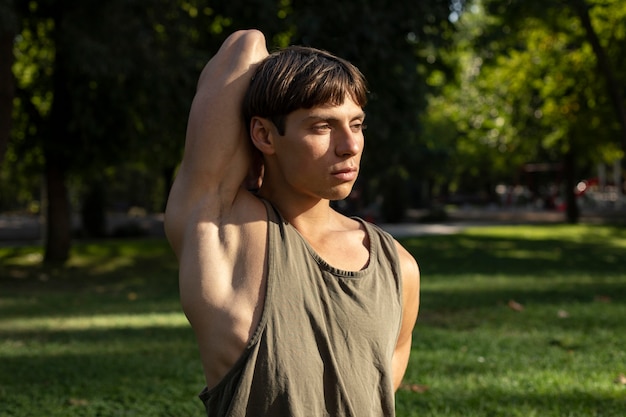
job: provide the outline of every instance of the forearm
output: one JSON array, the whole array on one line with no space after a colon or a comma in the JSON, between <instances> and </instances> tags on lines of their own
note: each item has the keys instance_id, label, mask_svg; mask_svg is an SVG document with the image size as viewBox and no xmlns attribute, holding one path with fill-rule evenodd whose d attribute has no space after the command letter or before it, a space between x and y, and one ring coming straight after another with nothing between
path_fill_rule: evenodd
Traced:
<instances>
[{"instance_id":1,"label":"forearm","mask_svg":"<svg viewBox=\"0 0 626 417\"><path fill-rule=\"evenodd\" d=\"M410 354L411 341L410 340L402 345L397 347L393 357L392 364L392 373L394 390L397 390L401 384L408 365Z\"/></svg>"}]
</instances>

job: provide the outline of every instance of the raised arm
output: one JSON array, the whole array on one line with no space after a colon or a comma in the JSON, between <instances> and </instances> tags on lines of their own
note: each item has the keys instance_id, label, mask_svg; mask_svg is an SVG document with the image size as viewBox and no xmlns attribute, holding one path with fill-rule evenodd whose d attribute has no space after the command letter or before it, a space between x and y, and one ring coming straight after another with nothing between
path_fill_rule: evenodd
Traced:
<instances>
[{"instance_id":1,"label":"raised arm","mask_svg":"<svg viewBox=\"0 0 626 417\"><path fill-rule=\"evenodd\" d=\"M185 231L201 210L203 220L218 219L233 203L250 169L252 161L251 145L241 113L242 102L256 65L268 55L263 34L257 30L237 31L229 36L215 56L210 60L201 73L189 116L183 160L171 191L165 215L165 225L166 233L175 252L180 255Z\"/></svg>"}]
</instances>

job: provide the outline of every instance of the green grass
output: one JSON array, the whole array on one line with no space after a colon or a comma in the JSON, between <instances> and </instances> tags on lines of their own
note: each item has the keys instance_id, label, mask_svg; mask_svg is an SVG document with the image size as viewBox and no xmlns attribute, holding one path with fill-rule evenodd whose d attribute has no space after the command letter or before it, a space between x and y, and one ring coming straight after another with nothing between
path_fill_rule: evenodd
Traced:
<instances>
[{"instance_id":1,"label":"green grass","mask_svg":"<svg viewBox=\"0 0 626 417\"><path fill-rule=\"evenodd\" d=\"M69 264L63 269L47 270L40 267L40 251L35 248L0 248L0 416L57 416L61 417L122 416L201 416L204 408L195 397L202 387L203 378L193 335L179 306L177 291L177 264L166 243L158 240L124 241L76 245Z\"/></svg>"},{"instance_id":2,"label":"green grass","mask_svg":"<svg viewBox=\"0 0 626 417\"><path fill-rule=\"evenodd\" d=\"M403 241L420 262L422 271L422 298L420 318L414 334L413 348L404 388L398 395L398 416L622 416L626 415L626 386L615 381L626 372L626 228L584 225L574 226L554 225L476 228L455 236L433 236Z\"/></svg>"},{"instance_id":3,"label":"green grass","mask_svg":"<svg viewBox=\"0 0 626 417\"><path fill-rule=\"evenodd\" d=\"M422 272L422 300L420 316L414 334L413 350L404 385L397 395L398 417L423 416L528 416L553 417L626 416L626 385L616 382L620 374L626 374L626 227L574 225L478 227L454 236L426 236L402 240L419 261ZM0 417L27 416L112 416L203 416L202 404L195 397L204 384L194 338L178 305L176 262L166 243L160 239L76 244L69 264L64 269L42 269L40 248L0 248Z\"/></svg>"}]
</instances>

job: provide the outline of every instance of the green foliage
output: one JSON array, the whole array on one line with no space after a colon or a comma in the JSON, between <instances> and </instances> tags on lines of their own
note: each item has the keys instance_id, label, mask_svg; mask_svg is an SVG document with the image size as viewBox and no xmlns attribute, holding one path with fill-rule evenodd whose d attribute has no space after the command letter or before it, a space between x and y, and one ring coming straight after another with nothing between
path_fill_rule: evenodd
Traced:
<instances>
[{"instance_id":1,"label":"green foliage","mask_svg":"<svg viewBox=\"0 0 626 417\"><path fill-rule=\"evenodd\" d=\"M363 70L371 84L370 125L366 162L371 172L385 172L391 163L415 176L422 173L420 168L428 158L428 149L421 144L418 114L425 104L426 76L431 69L441 69L440 51L446 45L451 26L447 19L449 10L447 1L383 4L371 1L340 3L254 0L243 6L230 1L207 2L198 0L131 2L118 0L111 2L60 2L52 0L34 0L17 6L23 27L15 45L16 62L14 70L19 86L12 154L22 156L38 150L44 144L61 155L80 190L89 188L90 178L103 179L103 171L142 164L147 176L161 175L164 170L172 174L181 154L187 113L199 71L231 31L255 26L265 32L271 48L296 43L324 48L352 60ZM60 107L67 122L51 122L50 113L56 95L54 80L61 75L68 85L66 105ZM43 160L27 165L19 159L10 171L14 177L41 173ZM52 126L62 126L65 133L52 139ZM370 181L372 188L379 182Z\"/></svg>"},{"instance_id":2,"label":"green foliage","mask_svg":"<svg viewBox=\"0 0 626 417\"><path fill-rule=\"evenodd\" d=\"M187 3L154 0L149 2L69 2L35 1L19 3L22 29L16 41L14 71L18 86L14 133L9 155L13 163L12 175L18 178L28 172L32 175L41 173L44 160L25 157L32 153L40 155L43 143L62 157L74 178L74 183L89 182L92 177L101 178L104 169L132 164L143 164L150 167L152 176L166 168L172 171L179 159L189 102L194 90L196 78L205 58L194 54L200 47L193 44L193 20L186 9ZM52 130L53 122L50 112L56 94L54 80L60 77L72 85L67 92L67 106L61 110L67 115L66 135Z\"/></svg>"},{"instance_id":3,"label":"green foliage","mask_svg":"<svg viewBox=\"0 0 626 417\"><path fill-rule=\"evenodd\" d=\"M458 69L457 78L444 85L441 95L429 97L429 110L424 120L427 131L442 134L442 140L455 170L451 175L456 187L463 188L484 180L514 182L519 168L527 162L560 162L570 150L577 156L578 178L592 174L589 169L599 163L612 163L624 155L619 138L623 135L612 101L606 91L606 77L598 70L597 59L572 5L559 1L469 1L457 23L456 50L446 57ZM623 79L623 65L625 20L620 18L626 10L622 2L589 2L593 26L609 56L611 68Z\"/></svg>"},{"instance_id":4,"label":"green foliage","mask_svg":"<svg viewBox=\"0 0 626 417\"><path fill-rule=\"evenodd\" d=\"M229 33L240 28L258 27L266 34L270 49L295 43L325 48L356 63L369 79L371 93L363 177L365 204L385 193L396 172L403 172L397 200L386 199L384 212L404 211L404 205L416 204L416 184L435 193L458 190L476 191L491 190L496 182L514 182L518 168L526 162L559 162L567 150L576 149L581 174L599 162L611 162L623 156L619 126L606 85L575 9L576 2L549 1L433 0L416 2L251 0L244 4L225 0L72 1L34 0L2 3L8 26L19 27L14 46L17 92L14 104L13 134L1 172L0 208L12 208L39 199L44 149L59 157L69 169L72 202L76 209L94 180L118 185L132 174L151 191L126 192L124 198L149 195L142 204L152 210L162 209L170 182L182 152L187 114L199 71ZM626 6L618 0L587 1L593 25L620 83L624 85L626 22ZM118 188L108 195L124 195ZM55 100L57 115L52 117Z\"/></svg>"}]
</instances>

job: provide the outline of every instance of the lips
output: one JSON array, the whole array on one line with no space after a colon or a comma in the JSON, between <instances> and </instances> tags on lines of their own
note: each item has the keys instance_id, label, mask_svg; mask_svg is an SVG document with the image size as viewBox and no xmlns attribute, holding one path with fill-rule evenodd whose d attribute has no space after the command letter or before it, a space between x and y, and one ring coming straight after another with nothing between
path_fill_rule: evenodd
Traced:
<instances>
[{"instance_id":1,"label":"lips","mask_svg":"<svg viewBox=\"0 0 626 417\"><path fill-rule=\"evenodd\" d=\"M358 174L358 169L356 168L345 168L343 169L339 169L332 172L332 176L340 180L345 181L351 181L355 180Z\"/></svg>"}]
</instances>

